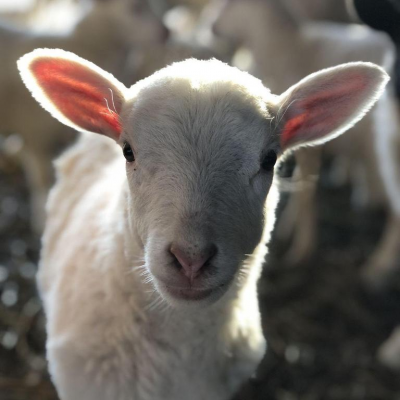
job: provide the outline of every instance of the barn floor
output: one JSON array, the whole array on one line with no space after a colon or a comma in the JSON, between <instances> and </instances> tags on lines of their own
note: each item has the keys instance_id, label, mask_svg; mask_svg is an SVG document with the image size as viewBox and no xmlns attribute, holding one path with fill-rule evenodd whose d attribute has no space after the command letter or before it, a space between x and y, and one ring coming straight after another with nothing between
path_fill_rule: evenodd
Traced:
<instances>
[{"instance_id":1,"label":"barn floor","mask_svg":"<svg viewBox=\"0 0 400 400\"><path fill-rule=\"evenodd\" d=\"M390 290L384 293L369 293L360 285L359 269L381 234L385 216L381 211L354 211L349 208L349 190L329 187L323 174L319 190L320 233L318 251L305 266L288 267L280 260L288 244L273 239L271 253L260 284L260 298L266 337L268 341L268 351L257 376L243 388L235 400L400 400L400 375L389 371L377 363L374 357L376 349L400 321L400 285L395 282ZM39 241L29 230L28 194L23 176L17 166L4 157L0 157L0 400L56 400L57 396L48 379L44 357L44 322L33 279L37 264Z\"/></svg>"}]
</instances>

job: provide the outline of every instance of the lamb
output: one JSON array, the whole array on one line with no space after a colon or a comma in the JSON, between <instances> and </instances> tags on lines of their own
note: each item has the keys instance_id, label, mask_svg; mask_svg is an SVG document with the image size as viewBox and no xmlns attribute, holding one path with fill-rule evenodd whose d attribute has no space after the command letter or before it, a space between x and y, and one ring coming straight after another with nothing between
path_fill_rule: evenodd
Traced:
<instances>
[{"instance_id":1,"label":"lamb","mask_svg":"<svg viewBox=\"0 0 400 400\"><path fill-rule=\"evenodd\" d=\"M254 72L268 82L272 82L274 90L280 91L315 70L332 66L337 62L372 61L391 71L394 57L394 47L387 36L361 26L324 23L307 23L298 18L285 4L276 0L246 1L227 1L215 23L214 30L220 35L238 41L251 49L254 56ZM397 142L399 123L394 96L389 93L380 99L379 104L363 121L352 129L351 133L329 143L324 149L334 155L340 155L342 164L347 163L348 180L359 190L354 191L354 200L360 204L384 204L390 215L384 235L363 270L363 277L366 283L373 287L380 287L385 284L398 252L400 225L398 198L400 179L396 178L399 161L394 149L399 148ZM278 228L282 237L293 233L293 244L285 259L292 265L308 258L316 243L316 219L314 203L315 191L315 178L318 174L322 147L300 149L295 155L299 167L295 173L296 182L304 182L300 190L294 192ZM276 52L277 48L286 50ZM275 54L272 60L269 54Z\"/></svg>"},{"instance_id":2,"label":"lamb","mask_svg":"<svg viewBox=\"0 0 400 400\"><path fill-rule=\"evenodd\" d=\"M38 281L47 319L47 351L51 375L62 400L160 400L228 400L242 383L253 374L265 351L265 344L261 329L256 287L273 224L278 194L273 178L274 164L282 154L301 145L316 145L340 135L363 117L383 92L389 77L380 67L369 63L350 63L318 72L302 80L279 96L274 95L256 78L216 60L202 61L191 59L168 66L128 89L110 74L73 54L59 50L39 49L22 57L18 63L22 79L37 101L59 121L83 132L78 142L57 160L57 182L50 193Z\"/></svg>"},{"instance_id":3,"label":"lamb","mask_svg":"<svg viewBox=\"0 0 400 400\"><path fill-rule=\"evenodd\" d=\"M22 85L14 63L25 53L39 47L60 47L77 53L111 71L123 80L125 60L130 51L137 51L154 43L165 42L166 30L159 19L152 14L145 0L135 0L141 7L140 11L133 7L131 0L97 2L70 35L35 35L6 26L0 26L0 46L2 53L0 77L0 130L1 134L18 133L23 138L24 146L21 156L21 161L28 179L31 194L32 224L37 233L42 231L44 222L44 206L48 191L53 181L53 173L52 160L66 145L71 143L75 137L72 133L58 126L53 120L36 109L34 103Z\"/></svg>"}]
</instances>

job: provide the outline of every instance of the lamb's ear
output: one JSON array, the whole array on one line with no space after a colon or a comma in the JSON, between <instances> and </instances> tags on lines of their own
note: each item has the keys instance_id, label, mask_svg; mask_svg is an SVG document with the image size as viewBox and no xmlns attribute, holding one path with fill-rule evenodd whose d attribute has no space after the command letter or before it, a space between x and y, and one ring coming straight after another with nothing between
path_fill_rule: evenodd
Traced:
<instances>
[{"instance_id":1,"label":"lamb's ear","mask_svg":"<svg viewBox=\"0 0 400 400\"><path fill-rule=\"evenodd\" d=\"M282 151L299 146L319 144L334 138L343 133L361 119L380 97L389 79L387 72L372 63L350 63L323 70L307 77L278 97L273 109L277 129L280 133L280 141Z\"/></svg>"},{"instance_id":2,"label":"lamb's ear","mask_svg":"<svg viewBox=\"0 0 400 400\"><path fill-rule=\"evenodd\" d=\"M25 55L18 60L18 67L24 83L38 102L59 121L77 130L93 132L106 135L117 140L121 132L120 113L124 103L126 88L110 74L104 71L95 65L71 53L62 50L38 49Z\"/></svg>"}]
</instances>

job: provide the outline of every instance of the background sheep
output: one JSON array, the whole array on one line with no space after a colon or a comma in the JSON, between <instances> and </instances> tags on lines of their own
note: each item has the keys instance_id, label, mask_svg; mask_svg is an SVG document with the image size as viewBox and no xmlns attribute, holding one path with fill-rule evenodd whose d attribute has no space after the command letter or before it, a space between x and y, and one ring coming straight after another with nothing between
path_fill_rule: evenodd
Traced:
<instances>
[{"instance_id":1,"label":"background sheep","mask_svg":"<svg viewBox=\"0 0 400 400\"><path fill-rule=\"evenodd\" d=\"M145 1L140 0L141 10L136 12L129 1L119 0L115 2L107 1L95 3L70 34L59 36L52 34L39 34L29 33L6 25L0 28L0 46L2 50L2 70L0 76L0 107L2 114L0 129L2 133L19 133L23 139L24 145L21 155L21 159L31 188L32 202L32 220L34 228L39 232L42 230L44 221L44 203L53 180L52 160L56 154L74 139L74 135L59 126L50 118L37 110L21 84L15 66L16 60L23 54L38 47L60 47L77 53L111 71L122 80L134 83L134 77L125 75L125 64L131 52L166 39L166 30L159 19L152 14Z\"/></svg>"},{"instance_id":2,"label":"background sheep","mask_svg":"<svg viewBox=\"0 0 400 400\"><path fill-rule=\"evenodd\" d=\"M315 20L326 20L338 22L350 22L351 18L349 15L347 8L347 0L328 0L324 1L312 0L282 0L286 5L292 8L297 13L303 17L308 19Z\"/></svg>"},{"instance_id":3,"label":"background sheep","mask_svg":"<svg viewBox=\"0 0 400 400\"><path fill-rule=\"evenodd\" d=\"M254 69L261 78L273 82L273 90L280 90L315 69L331 66L338 60L342 62L360 60L377 62L391 72L394 55L393 46L385 36L363 27L303 22L284 5L273 0L260 2L256 1L247 2L233 1L227 2L215 24L215 32L240 41L251 49L254 56ZM378 285L387 279L387 271L393 264L398 254L398 244L400 228L394 191L397 184L397 180L393 170L400 164L397 154L389 149L396 148L399 126L394 98L389 96L382 99L383 105L369 115L361 124L352 129L351 135L331 142L325 149L332 154L340 154L338 163L342 170L344 165L345 176L355 186L354 201L359 204L383 202L390 212L391 217L382 240L378 245L366 268L365 275L371 285ZM288 260L294 264L308 257L316 245L315 223L316 225L315 184L320 165L321 149L302 149L295 154L299 166L295 176L300 186L294 193L282 222L281 232L286 236L294 232L293 246L288 254ZM274 55L273 59L269 56L277 45L290 51L282 52ZM381 176L377 173L382 168ZM382 186L382 180L385 186L385 191Z\"/></svg>"},{"instance_id":4,"label":"background sheep","mask_svg":"<svg viewBox=\"0 0 400 400\"><path fill-rule=\"evenodd\" d=\"M398 22L400 17L400 4L395 1L386 1L378 3L373 1L364 2L357 0L352 0L351 5L358 18L375 29L384 31L389 35L396 45L397 56L396 61L396 67L394 71L396 93L399 98L400 91L399 68L399 59L400 31ZM386 178L386 185L391 193L392 208L396 211L392 217L393 222L382 243L387 243L386 248L382 248L382 252L390 251L395 255L399 252L394 253L398 248L398 242L400 235L400 225L398 213L400 193L399 188L397 183L399 179L398 168L394 168L389 164L389 170L387 174L391 178ZM398 370L400 367L400 329L396 328L388 339L378 350L378 357L381 362L390 367ZM395 274L399 267L396 258L386 267L383 273L391 279ZM373 261L371 263L370 268L372 276L376 274ZM381 152L386 153L392 150L384 147ZM399 148L399 143L393 145L396 152ZM393 109L392 114L396 115L399 110ZM398 143L398 134L395 139Z\"/></svg>"}]
</instances>

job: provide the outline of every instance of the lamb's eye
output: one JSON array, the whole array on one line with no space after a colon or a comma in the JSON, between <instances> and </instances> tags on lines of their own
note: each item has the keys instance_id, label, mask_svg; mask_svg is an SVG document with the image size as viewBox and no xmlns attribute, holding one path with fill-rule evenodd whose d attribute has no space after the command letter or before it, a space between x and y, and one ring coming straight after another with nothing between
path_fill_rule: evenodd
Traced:
<instances>
[{"instance_id":1,"label":"lamb's eye","mask_svg":"<svg viewBox=\"0 0 400 400\"><path fill-rule=\"evenodd\" d=\"M132 149L129 143L125 142L123 148L123 152L124 156L129 163L133 162L135 161L135 157Z\"/></svg>"},{"instance_id":2,"label":"lamb's eye","mask_svg":"<svg viewBox=\"0 0 400 400\"><path fill-rule=\"evenodd\" d=\"M261 164L262 169L266 171L272 171L276 162L277 158L277 155L275 151L271 150L263 157Z\"/></svg>"}]
</instances>

